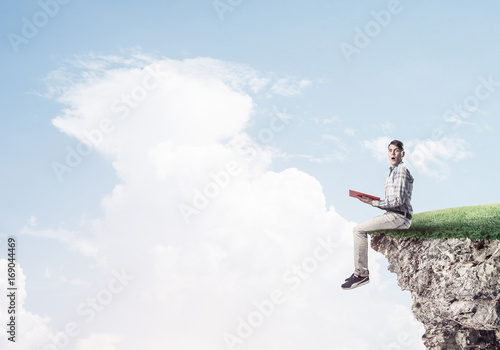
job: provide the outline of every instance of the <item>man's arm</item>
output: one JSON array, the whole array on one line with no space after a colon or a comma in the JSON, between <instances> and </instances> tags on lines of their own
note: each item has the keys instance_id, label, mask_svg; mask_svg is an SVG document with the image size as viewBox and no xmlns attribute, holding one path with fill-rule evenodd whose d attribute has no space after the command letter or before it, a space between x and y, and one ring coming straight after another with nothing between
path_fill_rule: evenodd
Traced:
<instances>
[{"instance_id":1,"label":"man's arm","mask_svg":"<svg viewBox=\"0 0 500 350\"><path fill-rule=\"evenodd\" d=\"M371 199L371 198L364 196L360 196L362 197L358 197L359 200L367 204L373 205L374 200Z\"/></svg>"}]
</instances>

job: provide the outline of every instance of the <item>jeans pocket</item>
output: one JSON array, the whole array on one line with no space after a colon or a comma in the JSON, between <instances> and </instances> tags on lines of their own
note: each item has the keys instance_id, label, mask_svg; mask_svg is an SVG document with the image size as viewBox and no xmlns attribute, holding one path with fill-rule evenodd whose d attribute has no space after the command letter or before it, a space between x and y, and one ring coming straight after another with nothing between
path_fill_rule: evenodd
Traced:
<instances>
[{"instance_id":1,"label":"jeans pocket","mask_svg":"<svg viewBox=\"0 0 500 350\"><path fill-rule=\"evenodd\" d=\"M397 215L398 215L397 224L396 230L397 229L407 229L410 227L411 223L411 221L402 216L398 214L394 214Z\"/></svg>"}]
</instances>

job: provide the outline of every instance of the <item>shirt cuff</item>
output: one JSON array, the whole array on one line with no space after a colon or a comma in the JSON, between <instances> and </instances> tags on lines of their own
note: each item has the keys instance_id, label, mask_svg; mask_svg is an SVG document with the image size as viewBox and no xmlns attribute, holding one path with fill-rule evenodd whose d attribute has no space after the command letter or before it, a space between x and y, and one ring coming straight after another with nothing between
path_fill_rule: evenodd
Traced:
<instances>
[{"instance_id":1,"label":"shirt cuff","mask_svg":"<svg viewBox=\"0 0 500 350\"><path fill-rule=\"evenodd\" d=\"M379 206L379 200L373 200L372 202L372 206L377 207Z\"/></svg>"}]
</instances>

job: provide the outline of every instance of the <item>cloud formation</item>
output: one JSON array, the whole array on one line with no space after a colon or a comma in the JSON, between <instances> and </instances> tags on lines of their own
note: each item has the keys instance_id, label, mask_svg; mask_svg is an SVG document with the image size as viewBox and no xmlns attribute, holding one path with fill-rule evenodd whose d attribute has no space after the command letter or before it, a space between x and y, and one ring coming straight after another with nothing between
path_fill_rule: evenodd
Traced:
<instances>
[{"instance_id":1,"label":"cloud formation","mask_svg":"<svg viewBox=\"0 0 500 350\"><path fill-rule=\"evenodd\" d=\"M96 263L110 278L86 300L76 302L76 315L83 332L70 343L78 350L103 349L258 349L262 348L291 350L308 348L373 349L373 345L390 346L401 332L406 332L413 341L407 349L422 349L420 342L421 326L413 322L409 310L394 302L396 291L386 290L377 255L370 254L372 279L370 287L350 294L340 290L340 284L352 271L352 223L341 217L333 207L327 207L321 184L310 175L293 168L278 172L269 171L274 153L245 134L246 125L252 117L255 93L296 94L286 81L273 79L246 67L203 58L181 61L143 57L129 61L106 57L92 57L84 66L83 77L60 93L58 100L67 107L52 123L59 129L111 157L120 182L102 199L103 218L89 223L80 251L88 253L90 244ZM31 227L23 232L48 239L59 238L78 250L78 232L54 232ZM374 321L384 325L384 332L373 325Z\"/></svg>"}]
</instances>

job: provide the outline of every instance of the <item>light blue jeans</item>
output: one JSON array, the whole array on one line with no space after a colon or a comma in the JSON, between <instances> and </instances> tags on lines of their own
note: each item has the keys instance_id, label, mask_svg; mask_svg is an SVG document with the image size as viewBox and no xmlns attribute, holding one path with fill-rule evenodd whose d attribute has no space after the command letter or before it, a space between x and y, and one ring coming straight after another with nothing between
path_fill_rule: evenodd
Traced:
<instances>
[{"instance_id":1,"label":"light blue jeans","mask_svg":"<svg viewBox=\"0 0 500 350\"><path fill-rule=\"evenodd\" d=\"M389 229L408 229L411 225L411 220L402 215L392 212L386 212L385 214L369 219L355 226L353 230L354 246L354 257L355 275L364 277L369 275L368 264L368 243L367 232L371 231Z\"/></svg>"}]
</instances>

